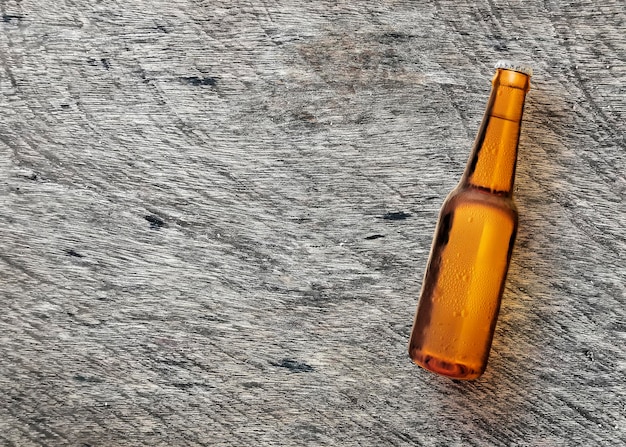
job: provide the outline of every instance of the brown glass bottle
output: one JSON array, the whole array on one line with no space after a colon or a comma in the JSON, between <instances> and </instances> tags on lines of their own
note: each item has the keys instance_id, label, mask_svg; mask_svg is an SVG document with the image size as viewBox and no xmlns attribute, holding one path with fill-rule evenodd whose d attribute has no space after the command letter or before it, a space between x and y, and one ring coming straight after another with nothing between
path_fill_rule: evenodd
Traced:
<instances>
[{"instance_id":1,"label":"brown glass bottle","mask_svg":"<svg viewBox=\"0 0 626 447\"><path fill-rule=\"evenodd\" d=\"M486 367L518 223L517 210L512 198L518 143L525 97L530 85L530 70L503 61L497 64L487 108L463 177L457 187L448 195L441 209L409 343L409 355L415 363L430 371L456 379L475 379L483 373Z\"/></svg>"}]
</instances>

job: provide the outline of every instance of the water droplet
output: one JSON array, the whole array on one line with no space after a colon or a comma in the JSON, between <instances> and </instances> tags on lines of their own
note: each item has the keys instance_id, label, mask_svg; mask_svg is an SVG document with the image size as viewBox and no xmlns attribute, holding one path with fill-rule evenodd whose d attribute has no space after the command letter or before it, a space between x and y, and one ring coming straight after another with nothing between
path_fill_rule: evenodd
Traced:
<instances>
[{"instance_id":1,"label":"water droplet","mask_svg":"<svg viewBox=\"0 0 626 447\"><path fill-rule=\"evenodd\" d=\"M470 223L474 222L472 221L474 220L472 216L468 217L467 221Z\"/></svg>"}]
</instances>

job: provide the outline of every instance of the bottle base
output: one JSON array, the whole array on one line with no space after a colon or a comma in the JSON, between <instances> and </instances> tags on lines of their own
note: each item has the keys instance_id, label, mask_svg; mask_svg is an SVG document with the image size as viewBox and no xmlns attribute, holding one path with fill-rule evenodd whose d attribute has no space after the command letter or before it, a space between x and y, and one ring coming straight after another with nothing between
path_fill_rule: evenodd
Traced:
<instances>
[{"instance_id":1,"label":"bottle base","mask_svg":"<svg viewBox=\"0 0 626 447\"><path fill-rule=\"evenodd\" d=\"M481 376L483 372L483 370L471 367L466 364L444 360L433 356L420 353L411 353L411 357L414 363L423 368L433 373L457 380L473 380Z\"/></svg>"}]
</instances>

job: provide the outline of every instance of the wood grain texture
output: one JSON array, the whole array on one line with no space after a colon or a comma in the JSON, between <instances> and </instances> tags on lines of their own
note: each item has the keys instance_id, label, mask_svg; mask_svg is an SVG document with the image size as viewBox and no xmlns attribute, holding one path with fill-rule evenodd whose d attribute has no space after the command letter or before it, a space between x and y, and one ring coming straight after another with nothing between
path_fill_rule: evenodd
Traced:
<instances>
[{"instance_id":1,"label":"wood grain texture","mask_svg":"<svg viewBox=\"0 0 626 447\"><path fill-rule=\"evenodd\" d=\"M511 446L619 445L626 442L626 204L626 12L623 1L384 1L89 0L0 0L0 220L0 270L3 310L0 314L0 444L10 446L179 446L188 445ZM423 372L408 360L406 345L439 206L462 172L488 96L493 63L501 57L531 62L536 70L524 117L516 186L520 228L488 370L477 383L458 383Z\"/></svg>"}]
</instances>

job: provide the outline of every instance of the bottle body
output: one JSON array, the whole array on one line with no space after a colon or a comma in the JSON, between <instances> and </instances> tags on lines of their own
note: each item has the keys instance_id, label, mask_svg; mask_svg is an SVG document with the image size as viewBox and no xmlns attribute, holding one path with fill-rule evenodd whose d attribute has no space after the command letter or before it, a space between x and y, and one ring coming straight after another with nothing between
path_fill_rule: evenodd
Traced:
<instances>
[{"instance_id":1,"label":"bottle body","mask_svg":"<svg viewBox=\"0 0 626 447\"><path fill-rule=\"evenodd\" d=\"M409 354L415 363L430 371L453 378L470 380L479 377L486 368L518 224L518 213L512 198L518 143L525 95L529 88L530 73L517 71L517 65L515 69L499 68L493 80L493 86L487 109L465 172L458 186L447 197L440 212L409 343Z\"/></svg>"},{"instance_id":2,"label":"bottle body","mask_svg":"<svg viewBox=\"0 0 626 447\"><path fill-rule=\"evenodd\" d=\"M518 214L512 199L492 195L474 188L458 188L449 195L442 207L423 284L409 347L410 356L419 365L436 373L458 379L475 379L485 371L513 246L517 230Z\"/></svg>"}]
</instances>

